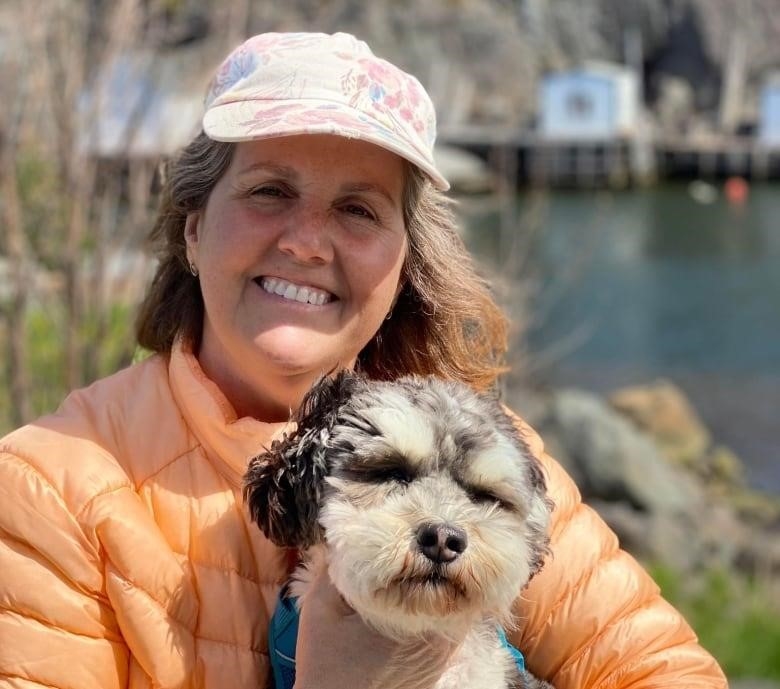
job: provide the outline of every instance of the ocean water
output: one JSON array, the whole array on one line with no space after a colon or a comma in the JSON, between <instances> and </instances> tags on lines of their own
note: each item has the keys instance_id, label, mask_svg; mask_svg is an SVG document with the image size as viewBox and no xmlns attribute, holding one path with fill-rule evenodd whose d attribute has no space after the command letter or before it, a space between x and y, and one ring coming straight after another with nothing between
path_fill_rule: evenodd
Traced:
<instances>
[{"instance_id":1,"label":"ocean water","mask_svg":"<svg viewBox=\"0 0 780 689\"><path fill-rule=\"evenodd\" d=\"M560 386L580 386L603 394L619 387L667 377L684 389L717 441L732 448L745 462L749 484L766 492L780 493L780 186L754 185L745 204L731 205L720 191L710 203L697 202L686 184L620 192L566 191L523 193L508 199L463 200L461 208L468 244L501 289L512 316L523 319L525 298L531 306L527 343L534 377L540 382Z\"/></svg>"}]
</instances>

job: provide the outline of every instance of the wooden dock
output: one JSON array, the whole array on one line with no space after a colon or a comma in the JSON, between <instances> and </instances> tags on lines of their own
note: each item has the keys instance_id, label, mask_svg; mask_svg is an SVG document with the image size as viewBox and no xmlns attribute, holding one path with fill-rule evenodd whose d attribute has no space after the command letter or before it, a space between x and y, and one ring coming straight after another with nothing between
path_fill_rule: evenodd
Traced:
<instances>
[{"instance_id":1,"label":"wooden dock","mask_svg":"<svg viewBox=\"0 0 780 689\"><path fill-rule=\"evenodd\" d=\"M716 180L736 176L755 180L780 179L780 149L769 149L758 145L754 139L746 137L714 137L704 140L676 138L652 139L645 136L625 137L605 140L545 139L533 133L507 129L470 126L443 127L438 138L439 142L467 150L486 160L494 171L516 185L620 188L633 185L645 185L664 178Z\"/></svg>"}]
</instances>

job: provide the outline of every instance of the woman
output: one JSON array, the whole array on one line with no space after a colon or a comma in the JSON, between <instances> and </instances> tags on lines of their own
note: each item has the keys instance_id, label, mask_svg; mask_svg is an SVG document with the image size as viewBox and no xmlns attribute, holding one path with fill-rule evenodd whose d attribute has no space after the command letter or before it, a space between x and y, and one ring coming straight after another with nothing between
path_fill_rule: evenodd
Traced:
<instances>
[{"instance_id":1,"label":"woman","mask_svg":"<svg viewBox=\"0 0 780 689\"><path fill-rule=\"evenodd\" d=\"M264 34L242 44L221 65L207 97L203 131L171 166L153 238L161 261L139 317L138 340L154 357L69 396L57 413L21 428L0 444L0 687L259 687L268 678L267 627L278 589L293 563L250 523L241 501L241 480L248 458L279 435L308 387L319 375L350 366L381 379L412 372L460 379L484 390L497 379L505 346L505 322L467 257L442 194L448 185L433 163L434 112L417 80L374 56L366 45L345 34ZM525 652L530 670L560 687L726 687L721 672L680 617L592 511L581 505L576 489L530 429L523 429L547 469L555 509L551 558L517 603L522 626L512 640ZM327 582L319 581L314 603L304 611L298 645L298 689L361 686L431 686L450 649L442 642L432 643L428 656L397 663L394 646L364 627Z\"/></svg>"}]
</instances>

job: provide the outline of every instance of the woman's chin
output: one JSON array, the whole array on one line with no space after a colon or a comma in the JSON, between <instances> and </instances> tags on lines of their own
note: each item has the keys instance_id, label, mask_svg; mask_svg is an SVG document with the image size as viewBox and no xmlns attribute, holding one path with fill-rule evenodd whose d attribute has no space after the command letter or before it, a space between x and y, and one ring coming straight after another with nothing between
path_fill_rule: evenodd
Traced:
<instances>
[{"instance_id":1,"label":"woman's chin","mask_svg":"<svg viewBox=\"0 0 780 689\"><path fill-rule=\"evenodd\" d=\"M333 352L327 337L296 329L286 328L281 331L277 329L273 332L266 332L253 339L253 345L258 357L258 361L263 362L262 368L277 372L281 375L300 376L309 375L313 378L349 365L354 361L355 356L350 355L345 359L343 351Z\"/></svg>"}]
</instances>

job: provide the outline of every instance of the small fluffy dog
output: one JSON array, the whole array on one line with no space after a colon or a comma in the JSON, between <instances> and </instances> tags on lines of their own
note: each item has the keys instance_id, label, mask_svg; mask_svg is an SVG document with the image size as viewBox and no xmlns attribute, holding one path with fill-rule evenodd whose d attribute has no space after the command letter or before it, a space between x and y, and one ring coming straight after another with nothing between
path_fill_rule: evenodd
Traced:
<instances>
[{"instance_id":1,"label":"small fluffy dog","mask_svg":"<svg viewBox=\"0 0 780 689\"><path fill-rule=\"evenodd\" d=\"M499 628L513 625L513 601L541 565L548 548L547 530L551 508L541 467L497 401L476 394L464 385L431 378L407 377L391 382L368 381L349 371L316 383L302 404L296 431L250 462L243 491L253 518L274 544L307 550L305 564L293 576L292 593L306 606L307 569L325 565L337 590L367 623L385 635L404 640L439 633L461 643L436 687L468 689L519 687L532 689L551 686L520 670L499 636Z\"/></svg>"}]
</instances>

